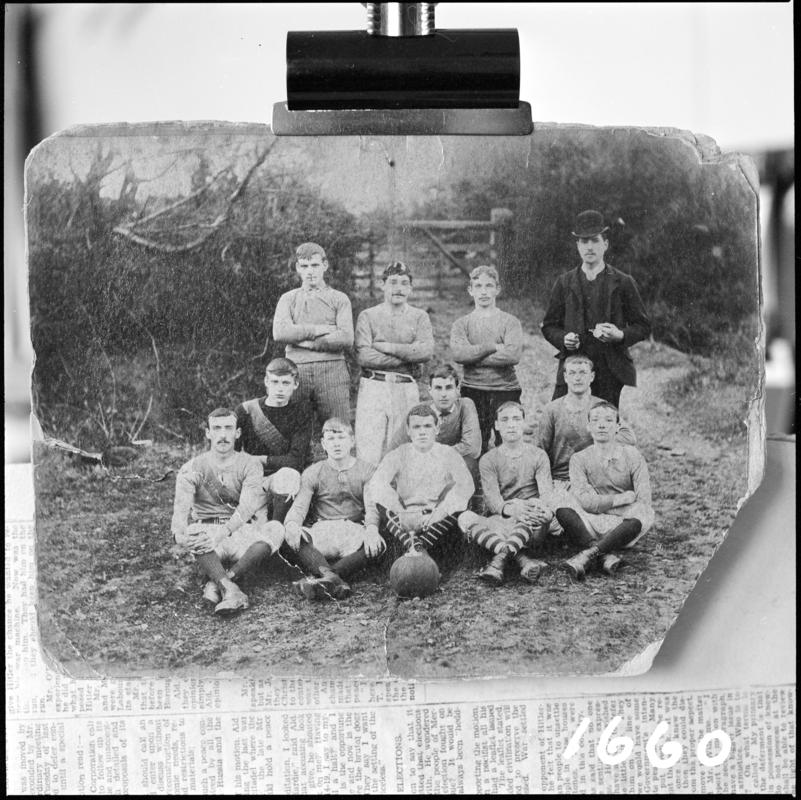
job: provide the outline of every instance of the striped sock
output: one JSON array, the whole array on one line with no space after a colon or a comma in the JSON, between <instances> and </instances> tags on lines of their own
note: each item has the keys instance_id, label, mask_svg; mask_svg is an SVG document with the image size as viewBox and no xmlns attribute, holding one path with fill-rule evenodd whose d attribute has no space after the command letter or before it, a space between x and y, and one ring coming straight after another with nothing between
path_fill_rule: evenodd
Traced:
<instances>
[{"instance_id":1,"label":"striped sock","mask_svg":"<svg viewBox=\"0 0 801 800\"><path fill-rule=\"evenodd\" d=\"M498 554L505 552L515 554L528 543L530 535L530 528L522 523L516 523L507 537L500 535L487 525L477 524L470 529L470 538L482 547Z\"/></svg>"},{"instance_id":2,"label":"striped sock","mask_svg":"<svg viewBox=\"0 0 801 800\"><path fill-rule=\"evenodd\" d=\"M455 515L449 515L438 522L418 532L415 539L427 550L431 548L442 538L450 533L457 523Z\"/></svg>"},{"instance_id":3,"label":"striped sock","mask_svg":"<svg viewBox=\"0 0 801 800\"><path fill-rule=\"evenodd\" d=\"M398 541L405 550L411 549L413 542L413 534L405 529L396 513L379 505L378 507L385 519L386 528L390 535Z\"/></svg>"}]
</instances>

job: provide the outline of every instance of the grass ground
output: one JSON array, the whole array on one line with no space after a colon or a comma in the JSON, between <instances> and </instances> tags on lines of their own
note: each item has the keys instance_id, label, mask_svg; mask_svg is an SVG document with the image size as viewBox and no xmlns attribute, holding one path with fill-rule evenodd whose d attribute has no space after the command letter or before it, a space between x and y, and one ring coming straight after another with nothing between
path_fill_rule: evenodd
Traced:
<instances>
[{"instance_id":1,"label":"grass ground","mask_svg":"<svg viewBox=\"0 0 801 800\"><path fill-rule=\"evenodd\" d=\"M438 593L424 600L400 601L387 587L388 562L369 569L354 583L354 595L346 601L311 604L297 599L288 589L298 571L274 557L246 583L252 608L233 619L217 619L201 601L199 580L191 563L172 545L169 528L176 470L203 445L156 443L125 468L81 467L64 454L41 447L35 455L40 616L43 646L74 675L193 674L291 674L429 677L573 674L599 674L617 670L666 633L692 587L729 528L746 486L747 447L744 426L746 387L710 385L701 395L676 391L696 368L688 357L661 345L645 342L635 347L639 386L625 389L620 409L633 426L650 468L657 521L652 531L625 556L629 565L614 578L593 574L578 584L554 567L533 587L512 576L504 586L494 590L474 578L486 555L471 546L458 547ZM535 323L542 315L536 307L516 299L500 304L523 319L527 339L519 372L531 421L536 422L538 408L550 397L555 369L552 348L541 338ZM445 350L451 321L470 309L466 297L429 303L440 352ZM544 559L554 566L568 553L554 537Z\"/></svg>"}]
</instances>

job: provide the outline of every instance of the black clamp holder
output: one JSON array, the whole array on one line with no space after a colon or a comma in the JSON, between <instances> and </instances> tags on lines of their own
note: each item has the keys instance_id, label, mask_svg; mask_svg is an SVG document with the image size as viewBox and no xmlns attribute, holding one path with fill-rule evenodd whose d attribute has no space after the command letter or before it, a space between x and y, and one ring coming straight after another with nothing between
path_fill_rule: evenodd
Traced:
<instances>
[{"instance_id":1,"label":"black clamp holder","mask_svg":"<svg viewBox=\"0 0 801 800\"><path fill-rule=\"evenodd\" d=\"M272 129L276 135L351 135L355 134L422 135L527 135L533 130L530 105L519 100L520 52L517 29L434 29L434 3L365 3L368 18L366 31L329 31L289 32L287 36L287 102L274 104Z\"/></svg>"}]
</instances>

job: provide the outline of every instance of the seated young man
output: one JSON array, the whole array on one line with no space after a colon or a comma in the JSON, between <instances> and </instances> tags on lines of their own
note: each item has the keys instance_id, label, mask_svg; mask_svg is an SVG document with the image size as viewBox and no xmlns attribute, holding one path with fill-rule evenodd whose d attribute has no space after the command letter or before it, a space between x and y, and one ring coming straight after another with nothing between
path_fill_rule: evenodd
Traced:
<instances>
[{"instance_id":1,"label":"seated young man","mask_svg":"<svg viewBox=\"0 0 801 800\"><path fill-rule=\"evenodd\" d=\"M614 552L631 546L649 530L654 522L649 475L645 459L635 447L621 444L614 439L619 426L617 407L606 401L601 401L588 411L588 428L593 441L591 446L574 454L569 465L571 491L581 508L557 507L556 515L569 540L582 550L562 564L575 579L583 579L587 571L598 561L606 574L614 574L623 562Z\"/></svg>"},{"instance_id":2,"label":"seated young man","mask_svg":"<svg viewBox=\"0 0 801 800\"><path fill-rule=\"evenodd\" d=\"M266 396L249 400L237 406L235 412L242 435L237 441L237 448L257 458L263 466L264 488L269 496L271 518L283 522L293 497L299 490L300 474L304 467L311 436L312 415L308 402L292 399L299 383L297 366L287 358L275 358L267 364L264 382L267 392Z\"/></svg>"},{"instance_id":3,"label":"seated young man","mask_svg":"<svg viewBox=\"0 0 801 800\"><path fill-rule=\"evenodd\" d=\"M485 505L492 516L484 518L468 510L459 516L459 525L468 538L493 553L492 561L479 573L479 578L495 586L503 583L505 570L510 561L514 560L520 568L521 577L530 583L535 583L546 566L546 562L530 557L544 543L553 514L548 502L553 490L548 456L540 448L524 441L525 413L522 406L515 402L506 402L497 409L495 424L502 437L502 443L482 456L479 465Z\"/></svg>"},{"instance_id":4,"label":"seated young man","mask_svg":"<svg viewBox=\"0 0 801 800\"><path fill-rule=\"evenodd\" d=\"M552 477L556 494L554 501L558 506L578 508L575 499L570 493L569 462L574 453L584 449L592 444L592 438L587 428L587 413L592 406L603 401L591 394L590 388L595 376L593 364L588 356L580 354L568 356L564 362L564 378L568 393L545 404L538 426L538 446L549 455ZM621 423L615 440L620 444L636 446L636 435L625 423ZM551 524L551 533L561 533L561 528L555 516Z\"/></svg>"},{"instance_id":5,"label":"seated young man","mask_svg":"<svg viewBox=\"0 0 801 800\"><path fill-rule=\"evenodd\" d=\"M376 468L353 456L354 437L351 425L337 418L330 418L323 424L321 441L328 460L315 462L304 471L299 492L285 519L285 536L288 546L295 551L297 560L313 576L297 581L294 585L299 593L308 599L345 598L352 593L346 579L357 572L385 549L385 544L378 531L378 514L365 489Z\"/></svg>"},{"instance_id":6,"label":"seated young man","mask_svg":"<svg viewBox=\"0 0 801 800\"><path fill-rule=\"evenodd\" d=\"M429 551L445 542L458 532L457 517L459 512L465 510L474 491L474 483L463 460L453 448L438 443L439 418L429 404L417 404L407 414L407 430L410 440L385 455L369 484L369 492L378 509L381 523L407 552L413 549Z\"/></svg>"},{"instance_id":7,"label":"seated young man","mask_svg":"<svg viewBox=\"0 0 801 800\"><path fill-rule=\"evenodd\" d=\"M587 414L591 406L603 401L591 394L590 387L595 376L593 364L590 358L584 355L571 355L564 360L564 374L568 394L546 403L538 426L538 446L549 455L552 477L556 486L562 483L565 489L569 487L569 464L572 454L592 445L592 438L587 428ZM630 427L621 422L615 439L620 444L636 446L636 437Z\"/></svg>"},{"instance_id":8,"label":"seated young man","mask_svg":"<svg viewBox=\"0 0 801 800\"><path fill-rule=\"evenodd\" d=\"M481 433L477 412L472 400L460 396L460 380L458 372L454 364L447 362L441 362L434 365L429 374L429 381L431 400L430 405L439 419L439 430L436 441L440 444L451 446L463 458L475 481L478 477L477 465L481 450ZM389 450L393 450L401 445L410 442L405 420L397 429L389 444Z\"/></svg>"},{"instance_id":9,"label":"seated young man","mask_svg":"<svg viewBox=\"0 0 801 800\"><path fill-rule=\"evenodd\" d=\"M234 412L228 409L218 408L207 417L206 437L210 443L210 449L187 462L180 470L177 477L171 530L175 541L191 553L207 578L203 593L204 598L215 605L215 613L224 614L248 608L248 598L235 582L262 560L278 550L284 539L284 530L281 522L267 522L267 497L262 487L263 477L258 459L233 449L240 432ZM232 565L226 572L225 563Z\"/></svg>"}]
</instances>

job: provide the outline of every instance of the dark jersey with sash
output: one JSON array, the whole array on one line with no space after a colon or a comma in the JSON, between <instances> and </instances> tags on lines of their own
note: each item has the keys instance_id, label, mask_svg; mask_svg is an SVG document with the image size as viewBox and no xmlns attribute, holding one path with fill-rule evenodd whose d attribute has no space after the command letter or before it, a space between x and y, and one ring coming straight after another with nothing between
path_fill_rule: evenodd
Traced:
<instances>
[{"instance_id":1,"label":"dark jersey with sash","mask_svg":"<svg viewBox=\"0 0 801 800\"><path fill-rule=\"evenodd\" d=\"M239 405L235 411L241 434L235 447L253 456L265 456L264 473L266 477L284 467L302 471L311 435L311 415L308 406L304 403L291 402L284 407L274 407L266 405L265 398L249 400Z\"/></svg>"}]
</instances>

